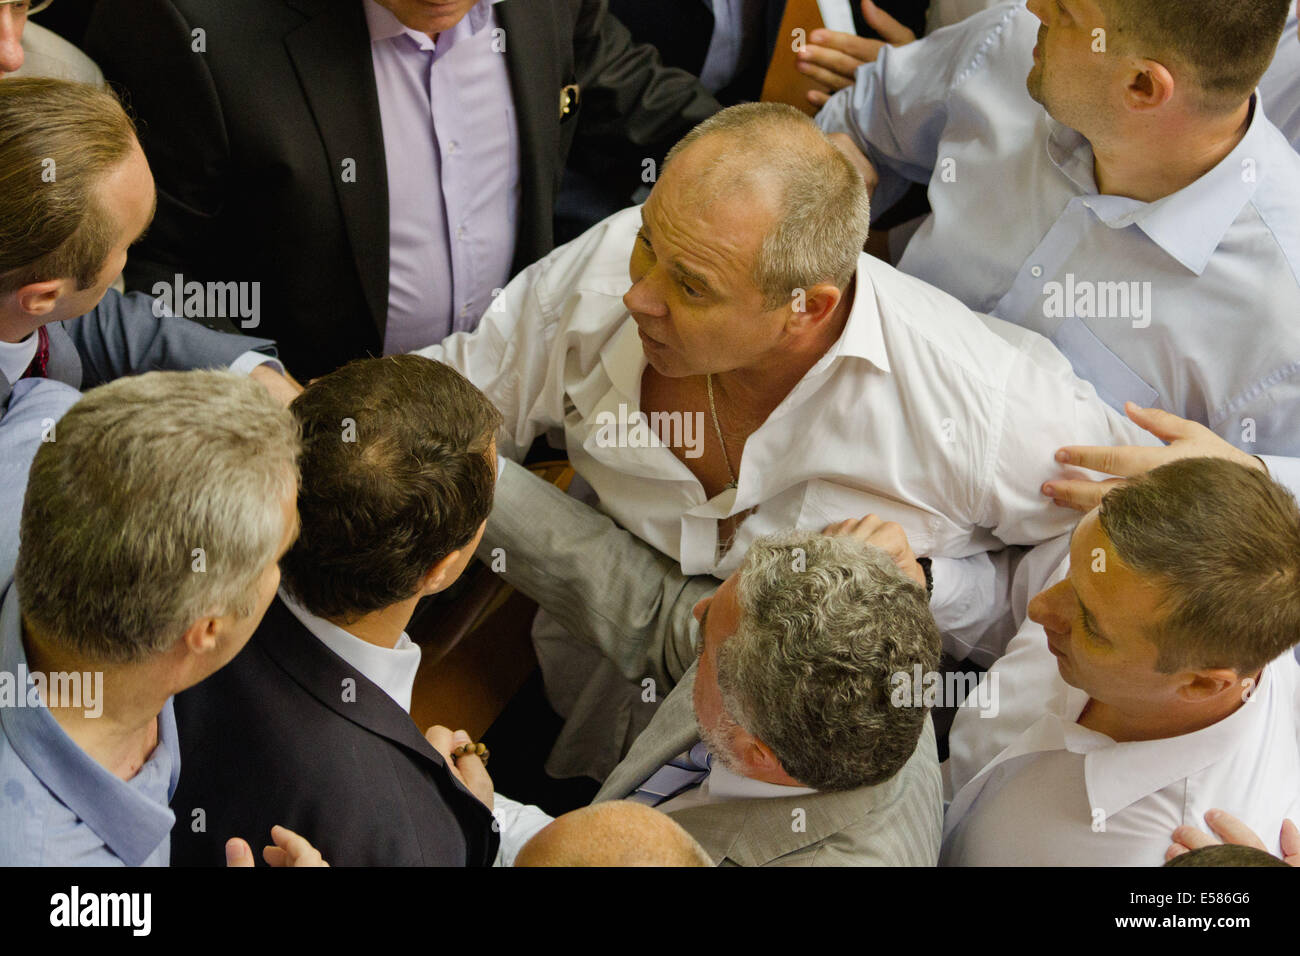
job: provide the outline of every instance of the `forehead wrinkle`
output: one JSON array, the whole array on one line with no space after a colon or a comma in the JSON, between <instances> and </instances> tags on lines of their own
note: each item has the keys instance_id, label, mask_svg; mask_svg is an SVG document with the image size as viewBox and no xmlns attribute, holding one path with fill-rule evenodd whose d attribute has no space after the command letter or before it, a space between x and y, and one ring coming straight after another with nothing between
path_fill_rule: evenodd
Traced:
<instances>
[{"instance_id":1,"label":"forehead wrinkle","mask_svg":"<svg viewBox=\"0 0 1300 956\"><path fill-rule=\"evenodd\" d=\"M643 208L643 221L648 235L670 247L666 260L678 270L688 275L692 274L708 283L715 290L725 289L732 284L723 280L729 267L733 267L736 272L747 277L752 269L752 261L746 261L746 249L740 243L729 240L728 234L733 231L713 226L705 221L698 231L679 226L675 217L666 209L660 214L660 207L666 204L661 196L657 203L654 192ZM686 222L704 217L687 215ZM756 255L756 250L748 258L752 260Z\"/></svg>"}]
</instances>

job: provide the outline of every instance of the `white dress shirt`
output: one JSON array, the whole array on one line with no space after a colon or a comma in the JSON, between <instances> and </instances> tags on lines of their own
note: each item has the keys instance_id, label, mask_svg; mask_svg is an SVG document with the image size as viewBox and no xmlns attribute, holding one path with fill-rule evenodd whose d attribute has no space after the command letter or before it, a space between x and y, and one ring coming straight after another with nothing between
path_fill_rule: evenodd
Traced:
<instances>
[{"instance_id":1,"label":"white dress shirt","mask_svg":"<svg viewBox=\"0 0 1300 956\"><path fill-rule=\"evenodd\" d=\"M315 615L296 602L282 587L278 596L305 628L337 655L390 696L403 710L409 713L414 683L421 659L421 649L403 631L393 648L386 648L361 639L332 623Z\"/></svg>"},{"instance_id":2,"label":"white dress shirt","mask_svg":"<svg viewBox=\"0 0 1300 956\"><path fill-rule=\"evenodd\" d=\"M1266 115L1277 126L1296 149L1300 149L1300 22L1294 9L1289 17L1275 57L1260 83L1259 88Z\"/></svg>"},{"instance_id":3,"label":"white dress shirt","mask_svg":"<svg viewBox=\"0 0 1300 956\"><path fill-rule=\"evenodd\" d=\"M812 788L782 785L752 779L733 772L716 759L710 763L709 773L702 781L656 807L661 812L668 813L696 806L744 799L789 797L816 793Z\"/></svg>"},{"instance_id":4,"label":"white dress shirt","mask_svg":"<svg viewBox=\"0 0 1300 956\"><path fill-rule=\"evenodd\" d=\"M628 259L641 220L638 207L616 214L525 270L511 282L474 334L458 334L419 353L452 365L474 382L505 415L498 450L518 459L539 434L548 433L599 497L599 506L627 530L679 561L684 572L725 577L737 567L755 536L789 528L809 529L874 512L903 526L916 554L966 556L1009 543L1035 543L1069 531L1076 517L1042 498L1040 485L1060 473L1052 455L1061 444L1143 441L1144 433L1106 407L1044 338L995 320L987 324L949 296L864 254L859 260L853 306L841 336L746 443L736 487L709 499L697 478L657 438L643 447L610 447L597 416L640 409L640 382L647 363L635 324L621 300L629 286ZM720 560L717 554L718 521L757 507L739 528L734 546ZM942 599L936 586L935 614L941 618Z\"/></svg>"},{"instance_id":5,"label":"white dress shirt","mask_svg":"<svg viewBox=\"0 0 1300 956\"><path fill-rule=\"evenodd\" d=\"M305 609L281 588L278 595L289 610L317 639L392 698L406 712L410 712L413 687L421 659L421 649L403 631L393 648L385 648L363 640ZM521 804L496 792L493 811L500 837L500 845L494 866L512 866L515 857L526 842L553 819L538 807Z\"/></svg>"},{"instance_id":6,"label":"white dress shirt","mask_svg":"<svg viewBox=\"0 0 1300 956\"><path fill-rule=\"evenodd\" d=\"M1076 723L1090 696L1062 680L1040 627L1034 635L1020 634L993 670L1003 675L1000 713L992 719L971 721L949 738L954 751L953 783L960 787L947 812L940 865L1000 866L1160 865L1177 825L1205 828L1204 814L1213 807L1230 811L1258 833L1272 853L1280 855L1279 833L1282 819L1300 814L1300 751L1297 747L1297 696L1300 691L1300 666L1289 652L1267 666L1251 698L1229 716L1202 730L1169 739L1120 743ZM997 755L963 787L960 782L976 751Z\"/></svg>"},{"instance_id":7,"label":"white dress shirt","mask_svg":"<svg viewBox=\"0 0 1300 956\"><path fill-rule=\"evenodd\" d=\"M1257 107L1243 140L1219 165L1193 184L1153 204L1097 192L1091 146L1080 134L1054 121L1026 92L1040 21L1019 3L988 10L912 45L883 49L877 62L859 68L854 86L833 96L816 120L824 130L847 132L866 152L882 177L874 205L882 213L914 182L929 183L930 214L908 244L898 268L934 284L971 306L1048 336L1106 401L1119 408L1128 399L1204 423L1225 439L1253 454L1291 456L1266 460L1273 475L1297 490L1300 482L1300 344L1300 157Z\"/></svg>"}]
</instances>

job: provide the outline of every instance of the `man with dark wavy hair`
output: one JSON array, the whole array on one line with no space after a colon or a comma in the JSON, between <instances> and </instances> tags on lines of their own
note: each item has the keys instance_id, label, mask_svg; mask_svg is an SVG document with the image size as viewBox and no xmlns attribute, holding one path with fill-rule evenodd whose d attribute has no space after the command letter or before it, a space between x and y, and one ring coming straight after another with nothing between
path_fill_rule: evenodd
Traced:
<instances>
[{"instance_id":1,"label":"man with dark wavy hair","mask_svg":"<svg viewBox=\"0 0 1300 956\"><path fill-rule=\"evenodd\" d=\"M332 865L488 865L496 858L499 840L493 817L493 787L478 756L451 753L469 738L435 726L423 737L408 713L421 650L403 632L419 600L454 583L472 557L493 502L496 458L494 436L501 417L480 391L448 366L412 354L356 361L312 383L291 405L303 431L300 538L282 561L283 586L245 652L230 670L177 699L185 771L176 798L175 860L181 864L218 865L228 820L280 823L309 838Z\"/></svg>"}]
</instances>

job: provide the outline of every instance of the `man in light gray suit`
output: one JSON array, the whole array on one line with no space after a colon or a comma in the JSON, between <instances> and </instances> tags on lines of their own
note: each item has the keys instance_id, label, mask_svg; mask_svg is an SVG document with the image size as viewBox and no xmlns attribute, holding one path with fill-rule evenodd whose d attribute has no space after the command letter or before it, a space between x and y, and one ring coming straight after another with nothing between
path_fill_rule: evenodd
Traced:
<instances>
[{"instance_id":1,"label":"man in light gray suit","mask_svg":"<svg viewBox=\"0 0 1300 956\"><path fill-rule=\"evenodd\" d=\"M709 578L684 576L675 562L617 526L612 520L508 461L502 461L492 517L478 554L505 560L504 579L553 613L572 633L595 643L629 680L640 680L645 700L658 702L654 716L598 792L596 802L625 798L655 806L673 817L719 863L756 866L935 865L943 816L934 730L925 707L895 704L896 675L937 671L941 639L928 607L923 573L904 541L890 555L873 544L902 539L900 530L871 517L817 532L789 532L756 540L739 570L718 587Z\"/></svg>"}]
</instances>

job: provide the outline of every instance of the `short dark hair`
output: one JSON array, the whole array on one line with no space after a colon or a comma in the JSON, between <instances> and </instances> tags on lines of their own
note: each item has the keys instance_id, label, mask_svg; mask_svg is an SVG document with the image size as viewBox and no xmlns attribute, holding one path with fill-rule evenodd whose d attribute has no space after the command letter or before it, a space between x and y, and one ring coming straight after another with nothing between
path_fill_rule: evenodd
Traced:
<instances>
[{"instance_id":1,"label":"short dark hair","mask_svg":"<svg viewBox=\"0 0 1300 956\"><path fill-rule=\"evenodd\" d=\"M1287 863L1263 850L1257 848L1232 844L1223 844L1203 847L1179 855L1163 864L1167 867L1288 867Z\"/></svg>"},{"instance_id":2,"label":"short dark hair","mask_svg":"<svg viewBox=\"0 0 1300 956\"><path fill-rule=\"evenodd\" d=\"M0 294L8 294L34 282L53 279L73 279L80 290L92 287L113 248L115 223L99 198L100 183L128 158L136 141L134 124L113 93L90 85L45 78L14 78L0 84Z\"/></svg>"},{"instance_id":3,"label":"short dark hair","mask_svg":"<svg viewBox=\"0 0 1300 956\"><path fill-rule=\"evenodd\" d=\"M1275 56L1288 14L1296 0L1104 0L1108 24L1122 49L1155 59L1169 58L1193 72L1200 88L1202 105L1210 113L1238 108L1252 93Z\"/></svg>"},{"instance_id":4,"label":"short dark hair","mask_svg":"<svg viewBox=\"0 0 1300 956\"><path fill-rule=\"evenodd\" d=\"M1224 459L1196 458L1172 462L1115 488L1103 499L1098 520L1121 562L1141 574L1151 576L1165 588L1163 625L1149 629L1159 652L1157 668L1167 674L1185 668L1230 668L1241 675L1252 674L1300 641L1300 511L1292 494L1261 471Z\"/></svg>"},{"instance_id":5,"label":"short dark hair","mask_svg":"<svg viewBox=\"0 0 1300 956\"><path fill-rule=\"evenodd\" d=\"M444 556L470 543L492 508L496 464L487 458L502 416L482 393L450 366L413 354L356 360L310 384L290 405L303 430L299 508L302 532L281 563L284 587L308 610L321 617L350 620L409 598L416 592L420 578Z\"/></svg>"}]
</instances>

